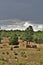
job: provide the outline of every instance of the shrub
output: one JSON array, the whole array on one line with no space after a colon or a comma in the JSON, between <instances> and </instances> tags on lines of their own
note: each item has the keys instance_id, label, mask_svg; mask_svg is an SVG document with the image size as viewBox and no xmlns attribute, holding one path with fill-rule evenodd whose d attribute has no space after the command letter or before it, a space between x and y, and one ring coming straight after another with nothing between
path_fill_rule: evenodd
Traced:
<instances>
[{"instance_id":1,"label":"shrub","mask_svg":"<svg viewBox=\"0 0 43 65\"><path fill-rule=\"evenodd\" d=\"M4 47L1 46L0 48L2 49Z\"/></svg>"},{"instance_id":2,"label":"shrub","mask_svg":"<svg viewBox=\"0 0 43 65\"><path fill-rule=\"evenodd\" d=\"M20 62L19 64L19 62L15 65L26 65L26 63Z\"/></svg>"},{"instance_id":3,"label":"shrub","mask_svg":"<svg viewBox=\"0 0 43 65\"><path fill-rule=\"evenodd\" d=\"M22 51L21 54L22 56L26 53Z\"/></svg>"},{"instance_id":4,"label":"shrub","mask_svg":"<svg viewBox=\"0 0 43 65\"><path fill-rule=\"evenodd\" d=\"M3 61L7 62L9 60L5 58L2 58L1 61Z\"/></svg>"},{"instance_id":5,"label":"shrub","mask_svg":"<svg viewBox=\"0 0 43 65\"><path fill-rule=\"evenodd\" d=\"M16 34L12 34L12 36L10 38L10 43L8 44L13 45L17 45L18 43L18 36Z\"/></svg>"},{"instance_id":6,"label":"shrub","mask_svg":"<svg viewBox=\"0 0 43 65\"><path fill-rule=\"evenodd\" d=\"M32 45L32 48L37 48L37 46L36 45Z\"/></svg>"},{"instance_id":7,"label":"shrub","mask_svg":"<svg viewBox=\"0 0 43 65\"><path fill-rule=\"evenodd\" d=\"M31 48L31 45L27 45L26 48Z\"/></svg>"},{"instance_id":8,"label":"shrub","mask_svg":"<svg viewBox=\"0 0 43 65\"><path fill-rule=\"evenodd\" d=\"M27 57L25 53L26 52L21 52L21 56L23 57Z\"/></svg>"},{"instance_id":9,"label":"shrub","mask_svg":"<svg viewBox=\"0 0 43 65\"><path fill-rule=\"evenodd\" d=\"M13 47L11 47L11 50L13 50Z\"/></svg>"},{"instance_id":10,"label":"shrub","mask_svg":"<svg viewBox=\"0 0 43 65\"><path fill-rule=\"evenodd\" d=\"M18 55L18 53L16 52L13 53L16 55Z\"/></svg>"},{"instance_id":11,"label":"shrub","mask_svg":"<svg viewBox=\"0 0 43 65\"><path fill-rule=\"evenodd\" d=\"M5 52L2 52L2 54L5 54Z\"/></svg>"},{"instance_id":12,"label":"shrub","mask_svg":"<svg viewBox=\"0 0 43 65\"><path fill-rule=\"evenodd\" d=\"M9 55L9 52L6 52L7 55Z\"/></svg>"},{"instance_id":13,"label":"shrub","mask_svg":"<svg viewBox=\"0 0 43 65\"><path fill-rule=\"evenodd\" d=\"M16 56L15 59L18 59Z\"/></svg>"}]
</instances>

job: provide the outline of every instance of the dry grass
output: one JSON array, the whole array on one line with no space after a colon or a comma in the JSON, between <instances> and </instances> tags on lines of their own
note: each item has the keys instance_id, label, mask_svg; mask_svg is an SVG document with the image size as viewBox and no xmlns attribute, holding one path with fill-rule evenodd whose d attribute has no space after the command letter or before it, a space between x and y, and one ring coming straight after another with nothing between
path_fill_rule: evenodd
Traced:
<instances>
[{"instance_id":1,"label":"dry grass","mask_svg":"<svg viewBox=\"0 0 43 65\"><path fill-rule=\"evenodd\" d=\"M3 63L2 64L3 65L14 65L18 64L19 65L18 63L21 63L19 62L24 63L27 65L43 65L43 48L41 48L41 47L36 49L34 48L30 48L26 49L28 48L23 49L17 48L16 50L14 47L12 51L11 48L12 47L14 46L8 46L4 47L3 45L0 45L0 62L5 62ZM1 49L1 47L2 47L2 48ZM1 64L0 64L0 65L1 65Z\"/></svg>"}]
</instances>

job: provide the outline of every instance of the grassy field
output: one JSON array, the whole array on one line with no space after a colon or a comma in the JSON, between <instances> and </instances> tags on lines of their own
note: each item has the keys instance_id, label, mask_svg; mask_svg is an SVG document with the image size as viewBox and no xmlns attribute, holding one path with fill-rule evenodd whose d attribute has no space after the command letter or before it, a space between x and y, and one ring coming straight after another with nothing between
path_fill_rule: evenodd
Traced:
<instances>
[{"instance_id":1,"label":"grassy field","mask_svg":"<svg viewBox=\"0 0 43 65\"><path fill-rule=\"evenodd\" d=\"M28 48L24 49L16 48L16 49L12 47L14 46L8 46L10 45L6 46L3 46L1 43L0 45L0 65L43 65L43 48L35 48L37 49L33 48Z\"/></svg>"}]
</instances>

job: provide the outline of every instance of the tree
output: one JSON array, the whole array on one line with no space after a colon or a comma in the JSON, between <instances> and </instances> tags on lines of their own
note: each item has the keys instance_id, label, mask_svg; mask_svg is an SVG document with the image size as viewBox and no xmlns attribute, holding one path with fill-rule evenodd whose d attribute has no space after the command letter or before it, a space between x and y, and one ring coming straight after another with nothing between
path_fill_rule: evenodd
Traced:
<instances>
[{"instance_id":1,"label":"tree","mask_svg":"<svg viewBox=\"0 0 43 65\"><path fill-rule=\"evenodd\" d=\"M13 45L17 45L18 43L18 36L16 34L12 34L10 38L10 43L9 44Z\"/></svg>"},{"instance_id":2,"label":"tree","mask_svg":"<svg viewBox=\"0 0 43 65\"><path fill-rule=\"evenodd\" d=\"M1 30L0 32L0 44L1 42Z\"/></svg>"},{"instance_id":3,"label":"tree","mask_svg":"<svg viewBox=\"0 0 43 65\"><path fill-rule=\"evenodd\" d=\"M0 44L1 42L1 34L0 36Z\"/></svg>"},{"instance_id":4,"label":"tree","mask_svg":"<svg viewBox=\"0 0 43 65\"><path fill-rule=\"evenodd\" d=\"M33 39L33 41L40 44L41 43L43 43L43 33L38 31L39 32L34 32Z\"/></svg>"},{"instance_id":5,"label":"tree","mask_svg":"<svg viewBox=\"0 0 43 65\"><path fill-rule=\"evenodd\" d=\"M30 26L25 30L26 32L26 38L27 42L31 43L29 42L33 40L33 32L34 34L32 26Z\"/></svg>"}]
</instances>

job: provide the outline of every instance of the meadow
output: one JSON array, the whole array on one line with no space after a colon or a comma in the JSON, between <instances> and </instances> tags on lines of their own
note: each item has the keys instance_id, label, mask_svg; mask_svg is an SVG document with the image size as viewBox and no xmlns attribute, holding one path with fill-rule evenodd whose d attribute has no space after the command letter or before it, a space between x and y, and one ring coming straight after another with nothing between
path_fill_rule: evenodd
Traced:
<instances>
[{"instance_id":1,"label":"meadow","mask_svg":"<svg viewBox=\"0 0 43 65\"><path fill-rule=\"evenodd\" d=\"M14 48L11 44L10 46L8 45L6 46L2 44L0 44L0 65L43 65L43 48L39 47L41 48L24 48L26 49Z\"/></svg>"},{"instance_id":2,"label":"meadow","mask_svg":"<svg viewBox=\"0 0 43 65\"><path fill-rule=\"evenodd\" d=\"M31 25L30 27L28 27L25 31L15 30L14 31L12 30L8 31L4 30L0 30L0 65L43 65L43 31L36 31L38 32L33 31L33 29ZM19 45L21 46L18 48L14 48L15 44L16 46ZM29 43L29 47L25 47L28 45ZM32 45L37 45L35 46ZM31 44L31 42L32 42L32 43ZM31 48L31 46L32 46L32 47Z\"/></svg>"}]
</instances>

